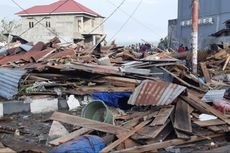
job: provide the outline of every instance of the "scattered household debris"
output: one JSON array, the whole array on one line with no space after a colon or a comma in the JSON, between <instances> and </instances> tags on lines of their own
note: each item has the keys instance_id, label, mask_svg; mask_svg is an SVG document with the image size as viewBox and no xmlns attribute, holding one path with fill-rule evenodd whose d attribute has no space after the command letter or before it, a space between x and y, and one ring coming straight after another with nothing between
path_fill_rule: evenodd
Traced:
<instances>
[{"instance_id":1,"label":"scattered household debris","mask_svg":"<svg viewBox=\"0 0 230 153\"><path fill-rule=\"evenodd\" d=\"M137 152L155 152L163 150L171 152L182 152L189 148L193 151L200 151L214 149L229 145L228 135L230 128L229 112L230 108L229 101L230 93L228 88L230 84L229 50L223 49L209 53L200 53L204 59L200 60L199 75L192 75L189 65L191 57L189 52L179 56L174 53L153 51L138 52L128 48L117 46L113 43L109 46L100 45L106 36L102 36L95 46L80 44L61 44L59 39L55 37L47 43L39 42L34 45L30 44L25 40L17 41L0 50L0 86L0 94L1 98L0 107L0 151L5 150L12 152L62 152L74 150L85 152ZM27 115L19 114L26 111ZM18 115L11 115L18 112ZM51 112L47 117L47 112Z\"/></svg>"}]
</instances>

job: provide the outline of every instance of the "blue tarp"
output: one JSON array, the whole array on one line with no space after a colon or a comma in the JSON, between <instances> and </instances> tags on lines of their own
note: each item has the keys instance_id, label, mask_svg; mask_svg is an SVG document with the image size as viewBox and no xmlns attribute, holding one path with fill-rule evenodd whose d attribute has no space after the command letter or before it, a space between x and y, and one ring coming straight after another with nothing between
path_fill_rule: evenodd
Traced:
<instances>
[{"instance_id":1,"label":"blue tarp","mask_svg":"<svg viewBox=\"0 0 230 153\"><path fill-rule=\"evenodd\" d=\"M131 108L131 105L127 104L128 100L132 93L130 92L98 92L100 93L96 93L92 94L92 97L97 100L98 100L98 99L102 101L109 106L113 106L114 107L123 109L127 109Z\"/></svg>"},{"instance_id":2,"label":"blue tarp","mask_svg":"<svg viewBox=\"0 0 230 153\"><path fill-rule=\"evenodd\" d=\"M49 152L52 153L97 153L101 151L106 145L103 139L97 136L89 135L87 136L82 136L78 138L63 144L59 146L51 151Z\"/></svg>"}]
</instances>

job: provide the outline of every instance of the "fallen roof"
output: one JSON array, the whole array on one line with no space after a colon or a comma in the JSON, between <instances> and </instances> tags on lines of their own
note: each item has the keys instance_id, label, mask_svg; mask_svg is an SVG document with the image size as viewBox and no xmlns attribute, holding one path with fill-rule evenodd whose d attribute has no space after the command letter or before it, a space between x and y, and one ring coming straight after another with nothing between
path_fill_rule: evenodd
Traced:
<instances>
[{"instance_id":1,"label":"fallen roof","mask_svg":"<svg viewBox=\"0 0 230 153\"><path fill-rule=\"evenodd\" d=\"M182 92L186 90L186 87L171 83L165 82L158 82L156 81L144 80L141 85L138 86L135 90L133 94L130 98L128 102L128 104L144 106L153 105L153 106L168 105L172 103Z\"/></svg>"},{"instance_id":2,"label":"fallen roof","mask_svg":"<svg viewBox=\"0 0 230 153\"><path fill-rule=\"evenodd\" d=\"M73 0L58 0L58 1L48 5L43 5L35 6L25 10L21 11L17 13L16 14L20 16L36 15L53 14L69 14L84 13L90 15L96 16L100 16L99 14L92 10L88 8Z\"/></svg>"}]
</instances>

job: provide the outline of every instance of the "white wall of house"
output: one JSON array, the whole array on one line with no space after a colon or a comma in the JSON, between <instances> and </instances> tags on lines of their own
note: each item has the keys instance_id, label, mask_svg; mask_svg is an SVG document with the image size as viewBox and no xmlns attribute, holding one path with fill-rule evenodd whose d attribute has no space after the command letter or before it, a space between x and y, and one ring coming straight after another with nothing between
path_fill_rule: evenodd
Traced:
<instances>
[{"instance_id":1,"label":"white wall of house","mask_svg":"<svg viewBox=\"0 0 230 153\"><path fill-rule=\"evenodd\" d=\"M96 27L103 22L103 18L101 17L95 17L84 15L69 14L67 15L62 14L60 15L55 15L43 16L45 15L37 16L22 16L21 25L14 33L15 34L19 35L25 31L26 31L21 37L29 41L31 41L35 43L39 41L47 42L55 36L60 36L60 40L63 42L67 41L72 43L73 39L76 39L82 38L84 37L80 34L95 34L99 35L104 34L104 28L102 24L97 30L96 29L93 33L89 33ZM42 20L40 24L36 24L36 22Z\"/></svg>"}]
</instances>

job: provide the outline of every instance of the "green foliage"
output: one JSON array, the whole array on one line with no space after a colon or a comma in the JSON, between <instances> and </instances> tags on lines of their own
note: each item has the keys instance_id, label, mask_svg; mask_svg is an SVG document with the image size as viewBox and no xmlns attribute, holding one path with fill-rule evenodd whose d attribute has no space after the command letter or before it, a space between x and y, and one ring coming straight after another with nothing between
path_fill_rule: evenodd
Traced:
<instances>
[{"instance_id":1,"label":"green foliage","mask_svg":"<svg viewBox=\"0 0 230 153\"><path fill-rule=\"evenodd\" d=\"M17 21L15 20L9 20L5 18L4 18L0 20L0 41L4 41L6 39L4 35L2 34L7 33L12 33L14 29L18 27L19 25Z\"/></svg>"}]
</instances>

